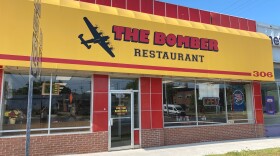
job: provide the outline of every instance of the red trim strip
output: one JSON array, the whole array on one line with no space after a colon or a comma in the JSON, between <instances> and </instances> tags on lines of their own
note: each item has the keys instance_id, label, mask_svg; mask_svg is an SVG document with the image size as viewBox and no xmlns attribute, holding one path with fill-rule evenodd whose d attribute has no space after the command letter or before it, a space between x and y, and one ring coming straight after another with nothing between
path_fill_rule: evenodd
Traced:
<instances>
[{"instance_id":1,"label":"red trim strip","mask_svg":"<svg viewBox=\"0 0 280 156\"><path fill-rule=\"evenodd\" d=\"M115 67L125 68L140 69L157 70L164 71L168 71L185 72L202 73L211 74L215 74L234 75L247 76L251 76L251 73L245 72L225 71L214 70L196 69L181 68L153 66L145 65L124 64L118 63L98 62L94 61L76 60L69 59L51 58L42 58L43 63L44 62L55 63L69 64L86 65L96 66ZM0 54L0 59L12 60L29 61L31 57L27 56L9 55L4 54Z\"/></svg>"}]
</instances>

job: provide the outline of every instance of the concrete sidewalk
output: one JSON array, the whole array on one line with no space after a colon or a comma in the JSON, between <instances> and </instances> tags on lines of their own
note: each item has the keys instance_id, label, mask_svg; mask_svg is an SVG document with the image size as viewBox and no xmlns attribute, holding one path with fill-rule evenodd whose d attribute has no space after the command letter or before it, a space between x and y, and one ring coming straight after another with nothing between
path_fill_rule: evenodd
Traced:
<instances>
[{"instance_id":1,"label":"concrete sidewalk","mask_svg":"<svg viewBox=\"0 0 280 156\"><path fill-rule=\"evenodd\" d=\"M221 154L233 151L250 150L254 150L270 148L279 147L280 149L280 137L274 137L272 138L262 138L254 139L234 140L228 141L208 142L191 144L187 144L170 146L165 146L152 148L138 149L118 151L108 152L97 153L85 154L78 154L75 156L92 156L90 155L99 156L203 156L209 154Z\"/></svg>"}]
</instances>

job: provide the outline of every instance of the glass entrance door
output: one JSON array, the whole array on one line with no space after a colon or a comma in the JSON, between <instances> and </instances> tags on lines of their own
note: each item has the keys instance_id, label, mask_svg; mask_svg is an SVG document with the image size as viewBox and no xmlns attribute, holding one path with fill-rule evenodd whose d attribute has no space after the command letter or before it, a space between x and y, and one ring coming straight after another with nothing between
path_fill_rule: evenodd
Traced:
<instances>
[{"instance_id":1,"label":"glass entrance door","mask_svg":"<svg viewBox=\"0 0 280 156\"><path fill-rule=\"evenodd\" d=\"M110 150L113 150L128 149L133 147L133 129L134 125L133 121L133 96L132 92L111 92L110 99L110 122L109 127L110 131L109 138L109 146Z\"/></svg>"}]
</instances>

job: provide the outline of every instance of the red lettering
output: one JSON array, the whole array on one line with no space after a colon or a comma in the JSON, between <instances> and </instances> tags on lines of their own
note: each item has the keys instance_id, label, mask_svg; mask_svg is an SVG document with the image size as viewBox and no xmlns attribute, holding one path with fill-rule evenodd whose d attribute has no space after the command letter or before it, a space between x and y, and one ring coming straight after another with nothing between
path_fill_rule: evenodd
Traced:
<instances>
[{"instance_id":1,"label":"red lettering","mask_svg":"<svg viewBox=\"0 0 280 156\"><path fill-rule=\"evenodd\" d=\"M199 49L200 47L200 42L199 38L195 37L191 37L191 49Z\"/></svg>"},{"instance_id":2,"label":"red lettering","mask_svg":"<svg viewBox=\"0 0 280 156\"><path fill-rule=\"evenodd\" d=\"M154 32L154 45L163 45L167 44L170 48L176 45L179 48L187 48L204 50L215 51L219 51L218 45L218 41L214 39L200 38L196 37L192 37L180 35L170 34L166 35L165 33L161 32ZM150 30L148 30L133 28L118 26L113 26L112 30L113 34L114 32L115 40L121 40L124 38L123 40L126 41L136 42L148 44L149 40Z\"/></svg>"},{"instance_id":3,"label":"red lettering","mask_svg":"<svg viewBox=\"0 0 280 156\"><path fill-rule=\"evenodd\" d=\"M148 39L150 32L149 30L140 30L140 38L139 42L144 43L149 43L149 39Z\"/></svg>"},{"instance_id":4,"label":"red lettering","mask_svg":"<svg viewBox=\"0 0 280 156\"><path fill-rule=\"evenodd\" d=\"M184 44L184 48L189 48L190 37L186 36L183 37L182 35L178 35L177 38L177 47L182 47Z\"/></svg>"},{"instance_id":5,"label":"red lettering","mask_svg":"<svg viewBox=\"0 0 280 156\"><path fill-rule=\"evenodd\" d=\"M201 38L200 41L200 49L203 50L208 50L208 39L204 38Z\"/></svg>"},{"instance_id":6,"label":"red lettering","mask_svg":"<svg viewBox=\"0 0 280 156\"><path fill-rule=\"evenodd\" d=\"M209 39L209 51L219 51L218 45L218 41L213 39Z\"/></svg>"},{"instance_id":7,"label":"red lettering","mask_svg":"<svg viewBox=\"0 0 280 156\"><path fill-rule=\"evenodd\" d=\"M157 45L164 45L166 42L166 35L164 33L160 32L155 32L154 35L154 44Z\"/></svg>"},{"instance_id":8,"label":"red lettering","mask_svg":"<svg viewBox=\"0 0 280 156\"><path fill-rule=\"evenodd\" d=\"M167 34L166 42L168 46L173 47L176 43L177 42L176 37L174 34L169 34L168 36Z\"/></svg>"},{"instance_id":9,"label":"red lettering","mask_svg":"<svg viewBox=\"0 0 280 156\"><path fill-rule=\"evenodd\" d=\"M125 35L124 40L127 41L138 42L139 34L139 29L133 28L134 29L130 28L126 27L128 28L125 28Z\"/></svg>"},{"instance_id":10,"label":"red lettering","mask_svg":"<svg viewBox=\"0 0 280 156\"><path fill-rule=\"evenodd\" d=\"M123 35L125 31L124 27L120 26L113 26L113 30L112 31L115 35L114 36L115 40L121 40L122 38L122 33Z\"/></svg>"}]
</instances>

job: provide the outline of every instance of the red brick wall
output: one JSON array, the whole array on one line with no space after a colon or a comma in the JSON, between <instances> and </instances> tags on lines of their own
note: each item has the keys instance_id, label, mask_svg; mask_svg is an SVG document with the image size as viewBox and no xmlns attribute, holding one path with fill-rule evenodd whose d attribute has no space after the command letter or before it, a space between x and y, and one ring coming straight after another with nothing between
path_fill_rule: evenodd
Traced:
<instances>
[{"instance_id":1,"label":"red brick wall","mask_svg":"<svg viewBox=\"0 0 280 156\"><path fill-rule=\"evenodd\" d=\"M108 151L108 132L96 132L98 133L80 134L57 135L43 136L31 136L30 151L31 155L41 155L39 156L48 155L70 154L87 153ZM18 156L25 155L25 137L15 137L13 138L0 138L0 156L5 155L9 156L16 155Z\"/></svg>"},{"instance_id":2,"label":"red brick wall","mask_svg":"<svg viewBox=\"0 0 280 156\"><path fill-rule=\"evenodd\" d=\"M175 128L165 128L164 131L164 144L167 145L186 144L190 143L205 142L213 141L230 140L236 139L253 138L264 137L264 125L244 124L232 124L234 125L230 125L208 126L193 127Z\"/></svg>"},{"instance_id":3,"label":"red brick wall","mask_svg":"<svg viewBox=\"0 0 280 156\"><path fill-rule=\"evenodd\" d=\"M151 147L163 146L164 144L164 129L145 129L141 131L142 136L141 139L142 137L142 142L141 146L142 148Z\"/></svg>"}]
</instances>

